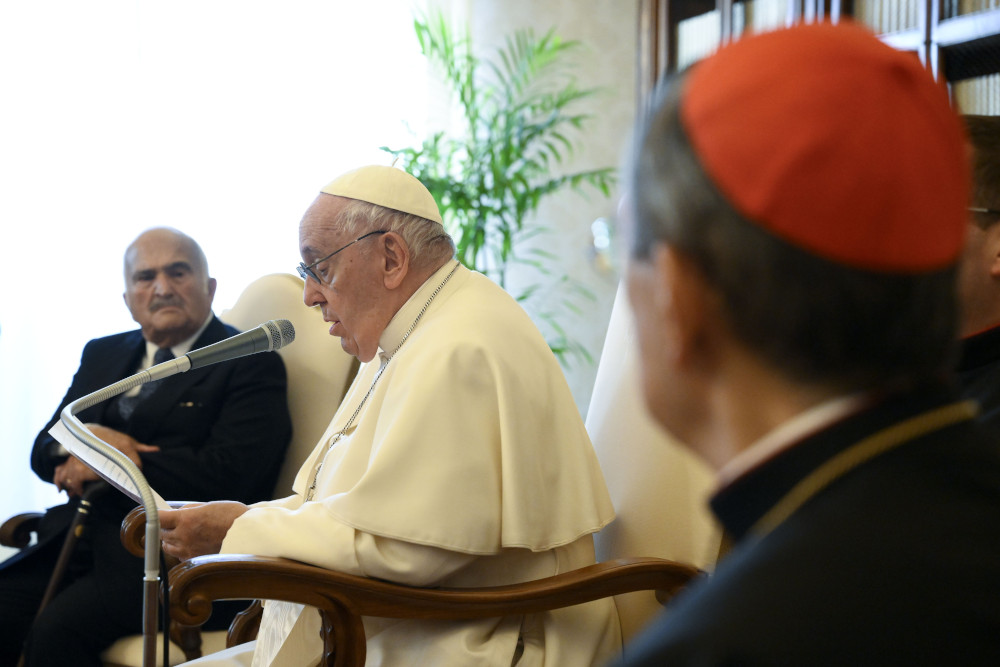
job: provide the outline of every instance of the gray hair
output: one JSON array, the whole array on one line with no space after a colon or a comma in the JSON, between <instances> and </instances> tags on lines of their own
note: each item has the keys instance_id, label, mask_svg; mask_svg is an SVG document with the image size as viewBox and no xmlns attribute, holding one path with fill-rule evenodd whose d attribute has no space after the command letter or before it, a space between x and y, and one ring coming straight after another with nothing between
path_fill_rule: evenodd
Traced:
<instances>
[{"instance_id":1,"label":"gray hair","mask_svg":"<svg viewBox=\"0 0 1000 667\"><path fill-rule=\"evenodd\" d=\"M415 266L423 266L447 260L454 256L455 248L454 241L439 223L419 216L391 209L367 202L352 199L340 212L337 219L340 226L350 236L359 236L368 232L378 230L390 231L399 234L410 249L411 259Z\"/></svg>"}]
</instances>

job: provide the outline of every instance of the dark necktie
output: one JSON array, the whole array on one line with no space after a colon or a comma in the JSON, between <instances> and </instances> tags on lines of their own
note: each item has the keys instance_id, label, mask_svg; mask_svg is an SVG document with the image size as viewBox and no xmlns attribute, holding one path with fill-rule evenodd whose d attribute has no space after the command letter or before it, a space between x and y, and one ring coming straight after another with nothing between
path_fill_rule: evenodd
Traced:
<instances>
[{"instance_id":1,"label":"dark necktie","mask_svg":"<svg viewBox=\"0 0 1000 667\"><path fill-rule=\"evenodd\" d=\"M156 389L160 383L158 380L141 385L140 390L136 395L132 396L123 395L118 398L118 409L120 414L123 419L129 419L137 405L148 398ZM159 348L154 355L153 366L170 360L175 357L170 348Z\"/></svg>"}]
</instances>

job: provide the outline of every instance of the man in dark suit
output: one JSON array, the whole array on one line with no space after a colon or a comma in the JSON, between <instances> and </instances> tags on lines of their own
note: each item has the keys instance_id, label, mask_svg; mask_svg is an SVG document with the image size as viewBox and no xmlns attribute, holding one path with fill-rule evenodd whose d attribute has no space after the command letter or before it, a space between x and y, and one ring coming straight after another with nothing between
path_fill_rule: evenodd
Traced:
<instances>
[{"instance_id":1,"label":"man in dark suit","mask_svg":"<svg viewBox=\"0 0 1000 667\"><path fill-rule=\"evenodd\" d=\"M14 665L23 642L26 666L100 665L99 653L119 637L142 632L142 560L126 552L119 540L120 520L136 504L124 494L109 488L92 500L86 530L73 555L58 593L32 622L84 489L102 483L90 468L64 450L48 432L68 403L163 360L217 342L238 332L214 317L211 308L217 281L209 276L205 256L195 240L173 229L155 228L142 233L125 251L125 302L140 329L90 341L84 348L81 364L65 397L35 441L30 461L35 474L69 494L70 502L46 511L37 544L0 565L0 665ZM291 433L284 367L277 353L264 353L183 373L146 385L82 411L78 416L99 437L123 453L139 466L153 488L169 500L204 501L219 498L238 498L250 503L270 498Z\"/></svg>"},{"instance_id":2,"label":"man in dark suit","mask_svg":"<svg viewBox=\"0 0 1000 667\"><path fill-rule=\"evenodd\" d=\"M975 405L960 399L951 378L958 320L956 268L964 247L968 204L968 163L961 123L949 104L947 93L911 54L894 50L858 25L817 23L743 37L668 82L640 134L632 174L628 283L642 359L643 394L651 415L715 468L718 486L710 505L735 544L711 575L692 585L625 650L624 665L998 665L1000 657L1000 451L975 417Z\"/></svg>"}]
</instances>

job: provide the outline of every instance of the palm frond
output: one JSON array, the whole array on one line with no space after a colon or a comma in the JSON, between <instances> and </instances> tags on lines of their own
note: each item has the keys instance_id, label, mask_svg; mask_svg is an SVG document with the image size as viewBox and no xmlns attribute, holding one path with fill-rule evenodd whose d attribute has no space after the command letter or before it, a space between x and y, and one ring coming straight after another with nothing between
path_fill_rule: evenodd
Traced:
<instances>
[{"instance_id":1,"label":"palm frond","mask_svg":"<svg viewBox=\"0 0 1000 667\"><path fill-rule=\"evenodd\" d=\"M573 75L572 53L582 47L579 41L562 39L552 29L539 36L531 29L515 31L490 58L477 57L467 30L450 27L442 14L414 19L414 29L422 53L442 76L462 114L463 127L457 132L432 134L410 148L380 148L395 157L398 164L423 182L437 201L449 233L454 236L458 260L504 285L510 265L529 266L546 282L534 284L516 296L527 306L535 305L535 315L548 333L551 350L565 363L570 356L593 361L588 351L571 337L561 323L562 314L584 312L577 302L595 298L581 283L552 270L555 252L535 245L550 231L542 225L525 226L545 198L566 189L584 195L595 191L608 198L617 179L611 167L554 174L572 157L592 116L579 110L579 105L599 92L595 89L579 87ZM552 294L561 296L550 308L544 305Z\"/></svg>"}]
</instances>

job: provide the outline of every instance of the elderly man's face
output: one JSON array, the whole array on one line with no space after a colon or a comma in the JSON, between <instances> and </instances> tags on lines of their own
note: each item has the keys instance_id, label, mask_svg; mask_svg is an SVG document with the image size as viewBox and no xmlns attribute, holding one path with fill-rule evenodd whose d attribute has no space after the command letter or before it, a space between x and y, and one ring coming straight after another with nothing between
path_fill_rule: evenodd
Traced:
<instances>
[{"instance_id":1,"label":"elderly man's face","mask_svg":"<svg viewBox=\"0 0 1000 667\"><path fill-rule=\"evenodd\" d=\"M149 341L161 347L173 346L192 336L209 316L217 282L208 276L204 264L186 239L166 229L153 229L141 235L125 254L125 291L123 296L133 318L142 328L143 336Z\"/></svg>"},{"instance_id":2,"label":"elderly man's face","mask_svg":"<svg viewBox=\"0 0 1000 667\"><path fill-rule=\"evenodd\" d=\"M317 264L313 269L320 281L309 278L305 281L303 299L307 306L320 306L325 320L331 323L329 334L340 338L343 349L363 362L370 361L377 353L380 335L393 314L388 312L379 264L381 256L377 249L379 235L373 235L347 247L333 257ZM320 194L301 221L299 230L300 252L303 262L308 265L349 244L358 236L347 234L338 223L339 214L350 200L327 194Z\"/></svg>"}]
</instances>

